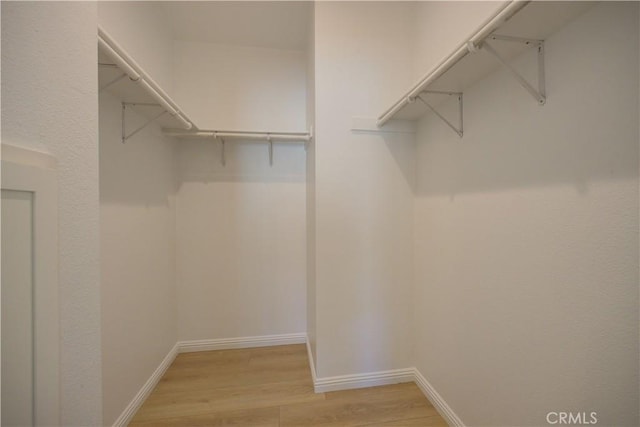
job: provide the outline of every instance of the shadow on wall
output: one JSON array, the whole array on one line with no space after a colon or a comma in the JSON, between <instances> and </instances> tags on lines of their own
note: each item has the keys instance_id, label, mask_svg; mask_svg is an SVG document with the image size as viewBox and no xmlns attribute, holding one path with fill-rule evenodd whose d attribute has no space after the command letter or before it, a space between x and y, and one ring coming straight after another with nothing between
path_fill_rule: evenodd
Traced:
<instances>
[{"instance_id":1,"label":"shadow on wall","mask_svg":"<svg viewBox=\"0 0 640 427\"><path fill-rule=\"evenodd\" d=\"M223 149L220 140L210 139L206 140L180 140L177 148L178 176L179 182L304 182L306 178L306 155L304 143L273 143L273 164L270 166L269 153L269 145L265 142L258 142L235 140L226 140L224 148L224 165L223 161Z\"/></svg>"},{"instance_id":2,"label":"shadow on wall","mask_svg":"<svg viewBox=\"0 0 640 427\"><path fill-rule=\"evenodd\" d=\"M226 166L221 165L221 142L213 140L183 140L176 143L177 175L179 186L176 202L176 244L178 288L178 331L181 340L267 335L305 331L306 224L305 209L305 153L303 145L274 146L274 165L269 166L268 145L263 143L226 142Z\"/></svg>"},{"instance_id":3,"label":"shadow on wall","mask_svg":"<svg viewBox=\"0 0 640 427\"><path fill-rule=\"evenodd\" d=\"M417 169L416 158L416 140L414 134L401 134L397 135L383 135L383 139L390 152L400 169L404 177L407 184L414 194L416 190L416 173Z\"/></svg>"},{"instance_id":4,"label":"shadow on wall","mask_svg":"<svg viewBox=\"0 0 640 427\"><path fill-rule=\"evenodd\" d=\"M157 127L152 125L133 136L123 144L121 140L121 103L109 93L100 94L100 196L102 201L132 205L169 205L168 195L175 195L183 182L304 182L306 178L304 144L274 143L273 152L273 165L269 164L269 144L235 140L225 142L225 165L222 165L222 151L220 140L179 140L164 136ZM128 132L144 124L146 119L129 109L126 124Z\"/></svg>"},{"instance_id":5,"label":"shadow on wall","mask_svg":"<svg viewBox=\"0 0 640 427\"><path fill-rule=\"evenodd\" d=\"M638 27L636 22L634 35L624 29L630 27L613 22L595 23L582 19L571 25L582 27L546 40L546 57L547 105L541 106L505 71L494 72L464 93L464 137L460 138L434 115L429 114L418 123L417 142L418 161L416 195L423 196L464 194L525 187L572 185L579 194L589 193L589 183L602 180L622 180L638 177ZM513 62L530 81L535 82L536 61L531 50ZM442 108L447 117L455 117L455 102L447 102Z\"/></svg>"},{"instance_id":6,"label":"shadow on wall","mask_svg":"<svg viewBox=\"0 0 640 427\"><path fill-rule=\"evenodd\" d=\"M416 162L415 149L416 143L414 133L406 132L392 132L361 130L351 130L352 135L361 136L364 144L372 145L371 138L376 137L385 143L386 148L392 156L408 187L415 193L416 173Z\"/></svg>"}]
</instances>

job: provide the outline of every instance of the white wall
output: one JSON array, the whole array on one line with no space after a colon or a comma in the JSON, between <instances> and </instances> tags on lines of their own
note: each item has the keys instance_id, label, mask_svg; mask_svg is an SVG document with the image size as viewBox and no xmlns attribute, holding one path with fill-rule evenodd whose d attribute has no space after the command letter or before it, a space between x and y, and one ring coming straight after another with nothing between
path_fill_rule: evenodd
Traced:
<instances>
[{"instance_id":1,"label":"white wall","mask_svg":"<svg viewBox=\"0 0 640 427\"><path fill-rule=\"evenodd\" d=\"M415 29L414 42L415 55L413 56L412 77L416 82L423 77L435 67L439 62L447 57L450 53L464 42L491 16L492 16L508 2L497 1L421 1L416 3L416 7L413 24ZM442 25L444 21L448 25ZM398 93L396 98L402 94Z\"/></svg>"},{"instance_id":2,"label":"white wall","mask_svg":"<svg viewBox=\"0 0 640 427\"><path fill-rule=\"evenodd\" d=\"M139 133L124 145L120 142L120 103L108 93L100 98L101 261L102 273L104 412L105 422L112 423L145 383L177 340L177 318L175 282L175 196L174 157L172 140L161 135L158 126L152 126ZM165 8L154 2L98 2L98 22L170 96L174 98L173 36ZM144 122L130 109L127 116L132 128ZM130 357L121 357L127 351Z\"/></svg>"},{"instance_id":3,"label":"white wall","mask_svg":"<svg viewBox=\"0 0 640 427\"><path fill-rule=\"evenodd\" d=\"M190 340L241 337L305 332L306 328L305 251L305 154L303 145L274 146L274 167L269 166L267 144L226 143L226 168L220 164L220 143L211 141L181 141L178 146L179 188L177 195L177 270L179 340Z\"/></svg>"},{"instance_id":4,"label":"white wall","mask_svg":"<svg viewBox=\"0 0 640 427\"><path fill-rule=\"evenodd\" d=\"M126 144L121 144L121 102L108 93L100 93L100 186L102 334L104 424L112 424L149 378L177 341L176 295L175 288L175 209L174 144L171 138L163 137L158 126L150 126L130 139ZM128 126L135 127L145 122L131 108L127 113Z\"/></svg>"},{"instance_id":5,"label":"white wall","mask_svg":"<svg viewBox=\"0 0 640 427\"><path fill-rule=\"evenodd\" d=\"M465 134L462 140L436 118L429 116L421 122L418 137L418 177L415 216L415 363L419 370L467 425L543 425L548 411L597 412L598 425L638 425L638 74L638 3L603 3L595 7L546 41L547 104L541 108L509 75L501 71L493 74L465 92ZM536 66L531 53L516 61L521 70ZM440 26L455 24L443 19Z\"/></svg>"},{"instance_id":6,"label":"white wall","mask_svg":"<svg viewBox=\"0 0 640 427\"><path fill-rule=\"evenodd\" d=\"M316 263L316 294L317 372L319 377L360 373L407 367L410 363L412 258L413 166L414 145L411 137L351 132L351 116L376 117L385 107L385 103L410 83L413 5L406 3L344 2L320 2L315 4L315 116L317 137L315 147Z\"/></svg>"},{"instance_id":7,"label":"white wall","mask_svg":"<svg viewBox=\"0 0 640 427\"><path fill-rule=\"evenodd\" d=\"M174 56L176 101L201 129L217 129L255 131L305 131L306 78L306 55L302 51L219 45L210 43L175 41Z\"/></svg>"},{"instance_id":8,"label":"white wall","mask_svg":"<svg viewBox=\"0 0 640 427\"><path fill-rule=\"evenodd\" d=\"M66 425L102 425L100 325L98 150L97 53L95 38L97 21L96 4L87 2L72 3L64 2L2 2L2 142L48 150L58 160L60 322L61 338L60 352L61 408L61 424Z\"/></svg>"},{"instance_id":9,"label":"white wall","mask_svg":"<svg viewBox=\"0 0 640 427\"><path fill-rule=\"evenodd\" d=\"M274 166L269 165L268 147L267 143L226 142L226 166L221 166L221 146L219 141L192 141L180 141L178 146L177 243L177 271L179 340L224 338L305 332L306 328L306 265L305 153L303 144L274 144ZM176 100L202 129L218 129L272 131L301 131L306 129L306 57L305 52L175 41L175 78Z\"/></svg>"},{"instance_id":10,"label":"white wall","mask_svg":"<svg viewBox=\"0 0 640 427\"><path fill-rule=\"evenodd\" d=\"M170 22L166 14L166 10L159 2L143 1L98 1L98 22L110 36L127 51L130 55L169 96L174 97L173 78L174 69L173 58L173 36Z\"/></svg>"}]
</instances>

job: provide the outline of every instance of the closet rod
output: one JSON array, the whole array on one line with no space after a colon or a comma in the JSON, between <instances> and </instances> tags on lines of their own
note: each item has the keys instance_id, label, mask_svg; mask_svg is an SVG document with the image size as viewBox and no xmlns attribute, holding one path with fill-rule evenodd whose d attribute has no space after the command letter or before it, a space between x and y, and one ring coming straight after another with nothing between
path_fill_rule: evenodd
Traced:
<instances>
[{"instance_id":1,"label":"closet rod","mask_svg":"<svg viewBox=\"0 0 640 427\"><path fill-rule=\"evenodd\" d=\"M178 120L185 129L190 129L194 127L192 123L183 116L179 108L167 94L158 85L152 78L144 73L141 68L111 36L98 26L98 42L99 46L116 64L120 68L128 75L131 80L141 85L147 93L157 101L168 112Z\"/></svg>"},{"instance_id":2,"label":"closet rod","mask_svg":"<svg viewBox=\"0 0 640 427\"><path fill-rule=\"evenodd\" d=\"M377 123L377 127L382 127L400 110L409 103L413 102L420 93L427 89L427 87L451 68L469 53L474 52L478 49L478 45L482 43L488 36L516 13L528 4L530 0L514 0L506 3L498 13L481 25L479 30L474 33L469 39L461 45L448 57L426 75L409 91L398 101L378 118Z\"/></svg>"},{"instance_id":3,"label":"closet rod","mask_svg":"<svg viewBox=\"0 0 640 427\"><path fill-rule=\"evenodd\" d=\"M273 132L235 131L207 131L189 132L170 130L164 130L164 134L169 136L184 137L224 138L227 139L240 139L263 140L268 141L272 140L277 141L307 141L311 140L311 134L304 132Z\"/></svg>"}]
</instances>

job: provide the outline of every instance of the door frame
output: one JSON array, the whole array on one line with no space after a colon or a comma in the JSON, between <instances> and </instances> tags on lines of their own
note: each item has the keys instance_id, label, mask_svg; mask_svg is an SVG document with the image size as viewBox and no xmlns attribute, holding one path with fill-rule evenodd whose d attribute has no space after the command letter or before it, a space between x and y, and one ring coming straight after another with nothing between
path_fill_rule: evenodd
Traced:
<instances>
[{"instance_id":1,"label":"door frame","mask_svg":"<svg viewBox=\"0 0 640 427\"><path fill-rule=\"evenodd\" d=\"M29 148L2 143L1 148L1 175L0 188L8 190L33 192L33 306L34 385L34 425L60 425L60 337L59 314L58 259L58 207L57 184L57 163L55 157L47 153Z\"/></svg>"}]
</instances>

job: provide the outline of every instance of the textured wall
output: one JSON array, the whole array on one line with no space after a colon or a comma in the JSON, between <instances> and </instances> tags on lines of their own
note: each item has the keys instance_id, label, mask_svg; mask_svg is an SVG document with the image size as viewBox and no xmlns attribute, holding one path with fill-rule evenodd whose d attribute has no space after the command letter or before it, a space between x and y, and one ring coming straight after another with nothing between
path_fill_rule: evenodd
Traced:
<instances>
[{"instance_id":1,"label":"textured wall","mask_svg":"<svg viewBox=\"0 0 640 427\"><path fill-rule=\"evenodd\" d=\"M59 260L61 355L61 420L64 425L98 425L102 424L100 327L98 143L97 60L96 37L97 14L95 2L2 2L2 141L47 150L58 159L59 197Z\"/></svg>"},{"instance_id":2,"label":"textured wall","mask_svg":"<svg viewBox=\"0 0 640 427\"><path fill-rule=\"evenodd\" d=\"M638 28L638 3L611 3L599 4L546 41L547 104L541 107L504 71L494 73L465 92L465 134L462 141L433 115L422 120L418 136L418 176L415 218L415 364L467 425L545 425L548 411L597 412L598 425L638 425ZM534 54L528 52L515 63L521 71L535 68Z\"/></svg>"}]
</instances>

